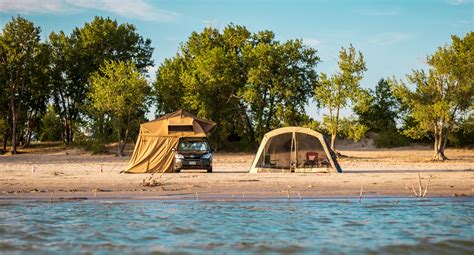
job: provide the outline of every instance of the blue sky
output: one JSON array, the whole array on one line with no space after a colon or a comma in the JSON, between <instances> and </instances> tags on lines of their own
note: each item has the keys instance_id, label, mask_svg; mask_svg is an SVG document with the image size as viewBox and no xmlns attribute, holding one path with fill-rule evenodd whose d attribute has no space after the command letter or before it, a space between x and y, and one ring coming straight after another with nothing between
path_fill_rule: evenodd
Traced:
<instances>
[{"instance_id":1,"label":"blue sky","mask_svg":"<svg viewBox=\"0 0 474 255\"><path fill-rule=\"evenodd\" d=\"M427 68L424 62L426 55L433 53L438 47L450 42L450 35L463 36L474 28L474 0L432 0L376 1L362 0L358 1L302 0L285 1L279 0L205 0L201 1L181 0L154 1L150 0L127 1L123 0L0 0L0 25L2 26L14 16L19 14L29 19L42 28L42 37L44 41L51 31L64 31L69 34L72 29L92 20L94 16L107 16L117 20L134 24L141 35L153 41L155 66L150 71L152 77L156 69L165 58L174 56L181 41L186 41L191 31L201 31L206 25L222 29L229 23L243 25L253 32L269 29L275 32L277 39L282 41L290 39L300 38L307 44L317 49L322 61L317 68L318 72L332 73L336 71L338 52L341 46L347 47L351 43L364 54L368 70L362 82L363 87L374 88L380 78L392 76L402 78L413 69ZM310 116L320 119L313 102L307 108Z\"/></svg>"}]
</instances>

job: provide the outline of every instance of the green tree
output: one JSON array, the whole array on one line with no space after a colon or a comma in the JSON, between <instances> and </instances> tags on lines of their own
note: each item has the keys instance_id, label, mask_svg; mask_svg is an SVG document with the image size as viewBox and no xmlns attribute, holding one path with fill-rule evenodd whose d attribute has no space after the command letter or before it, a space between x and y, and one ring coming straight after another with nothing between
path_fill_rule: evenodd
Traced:
<instances>
[{"instance_id":1,"label":"green tree","mask_svg":"<svg viewBox=\"0 0 474 255\"><path fill-rule=\"evenodd\" d=\"M62 32L50 34L49 43L52 50L51 58L52 66L53 97L58 111L63 121L65 143L70 143L74 138L75 123L79 121L80 117L86 114L87 95L89 91L89 78L92 72L96 72L105 61L132 61L138 70L143 73L153 64L152 57L153 50L150 39L145 39L137 33L134 25L126 23L120 24L109 18L95 17L93 21L80 28L75 28L69 37ZM92 121L99 121L100 115L92 113Z\"/></svg>"},{"instance_id":2,"label":"green tree","mask_svg":"<svg viewBox=\"0 0 474 255\"><path fill-rule=\"evenodd\" d=\"M155 93L158 104L158 114L175 110L181 108L194 113L201 117L212 119L219 124L211 139L218 144L236 130L244 130L241 119L246 114L237 107L239 100L236 96L239 88L245 84L246 74L245 68L241 57L243 45L247 43L250 33L242 26L229 25L221 34L216 28L205 28L201 33L193 32L186 42L182 44L178 53L174 58L166 60L157 71L156 81L154 83Z\"/></svg>"},{"instance_id":3,"label":"green tree","mask_svg":"<svg viewBox=\"0 0 474 255\"><path fill-rule=\"evenodd\" d=\"M185 103L183 99L185 92L185 88L181 80L181 75L183 74L185 66L184 65L184 59L179 54L173 58L169 59L165 59L156 73L156 79L153 85L155 89L154 92L157 99L157 113L167 113L172 112L180 108L188 108L184 107Z\"/></svg>"},{"instance_id":4,"label":"green tree","mask_svg":"<svg viewBox=\"0 0 474 255\"><path fill-rule=\"evenodd\" d=\"M314 88L317 83L317 75L315 69L319 59L314 49L304 46L301 40L290 40L284 43L276 41L272 32L264 31L254 35L252 43L244 50L244 61L249 65L247 84L239 91L244 106L247 110L248 115L252 117L253 129L258 142L263 135L270 130L281 126L304 125L307 120L304 108L314 93Z\"/></svg>"},{"instance_id":5,"label":"green tree","mask_svg":"<svg viewBox=\"0 0 474 255\"><path fill-rule=\"evenodd\" d=\"M21 127L31 119L31 110L36 110L31 107L37 107L45 104L45 88L47 87L43 79L44 59L44 48L40 41L40 27L35 27L33 23L19 16L14 18L9 22L5 26L0 37L1 57L1 64L6 86L8 92L9 116L10 114L9 122L11 133L12 143L12 154L17 154L17 143L20 131L24 131Z\"/></svg>"},{"instance_id":6,"label":"green tree","mask_svg":"<svg viewBox=\"0 0 474 255\"><path fill-rule=\"evenodd\" d=\"M473 66L474 58L474 32L470 32L462 39L456 36L452 36L452 44L441 47L432 55L427 57L429 68L428 72L421 70L414 70L412 74L407 76L409 82L416 85L416 90L412 91L402 82L398 82L394 81L394 90L396 94L409 109L409 114L417 125L404 131L405 134L413 138L419 138L430 133L434 138L434 153L433 160L443 160L447 159L444 152L448 141L449 134L459 122L460 117L467 114L468 111L472 111L474 99L474 70Z\"/></svg>"},{"instance_id":7,"label":"green tree","mask_svg":"<svg viewBox=\"0 0 474 255\"><path fill-rule=\"evenodd\" d=\"M6 81L6 65L2 60L0 63L0 136L2 140L2 152L6 152L7 143L8 137L8 128L9 118L8 120L9 114L9 93ZM3 47L0 43L0 56L3 56Z\"/></svg>"},{"instance_id":8,"label":"green tree","mask_svg":"<svg viewBox=\"0 0 474 255\"><path fill-rule=\"evenodd\" d=\"M213 28L205 28L201 33L193 32L174 58L165 60L158 70L154 86L160 112L170 111L182 108L218 122L217 141L221 145L228 137L242 136L252 148L266 132L279 126L306 124L308 120L304 107L313 94L314 87L317 83L317 75L314 69L319 61L315 50L302 44L301 40L292 40L281 43L275 40L275 35L270 31L264 31L252 34L244 27L231 24L221 32Z\"/></svg>"},{"instance_id":9,"label":"green tree","mask_svg":"<svg viewBox=\"0 0 474 255\"><path fill-rule=\"evenodd\" d=\"M46 113L42 116L41 121L41 130L39 134L39 139L42 141L61 141L62 139L62 124L61 119L59 115L56 111L54 105L50 104L47 108Z\"/></svg>"},{"instance_id":10,"label":"green tree","mask_svg":"<svg viewBox=\"0 0 474 255\"><path fill-rule=\"evenodd\" d=\"M360 82L366 69L365 63L361 52L357 53L354 47L350 45L349 49L342 48L339 54L339 71L330 77L323 73L321 75L320 82L320 86L315 88L315 98L319 106L328 110L328 114L323 117L323 124L328 132L331 134L331 149L336 151L335 144L336 138L342 127L341 125L340 110L348 106L350 102L361 111L366 111L368 103L370 98L367 92L360 88ZM361 133L365 133L366 127L356 126L351 128L346 124L357 125L362 125L357 122L351 121L344 121L344 127L347 134L351 134L350 137L356 139L363 136Z\"/></svg>"},{"instance_id":11,"label":"green tree","mask_svg":"<svg viewBox=\"0 0 474 255\"><path fill-rule=\"evenodd\" d=\"M453 130L453 131L449 136L449 140L451 145L453 145L457 147L463 147L474 148L474 109L472 109L469 114L460 121L459 122Z\"/></svg>"},{"instance_id":12,"label":"green tree","mask_svg":"<svg viewBox=\"0 0 474 255\"><path fill-rule=\"evenodd\" d=\"M29 83L27 87L25 88L22 100L24 101L24 113L20 119L23 126L19 136L25 147L29 146L33 135L37 135L40 131L41 122L41 118L47 110L47 105L50 98L50 84L49 73L50 69L49 62L49 57L50 53L48 45L41 43L38 54L35 58L34 62L30 67L28 75Z\"/></svg>"},{"instance_id":13,"label":"green tree","mask_svg":"<svg viewBox=\"0 0 474 255\"><path fill-rule=\"evenodd\" d=\"M91 84L91 88L89 96L92 103L92 107L98 111L110 116L117 134L118 144L118 148L117 155L124 156L123 151L128 139L130 127L132 123L132 116L138 111L146 107L147 97L149 93L149 88L146 79L140 73L132 62L112 61L106 61L103 66L99 68L99 71L92 74L90 78ZM124 131L124 140L121 139Z\"/></svg>"},{"instance_id":14,"label":"green tree","mask_svg":"<svg viewBox=\"0 0 474 255\"><path fill-rule=\"evenodd\" d=\"M375 91L371 93L371 99L368 106L366 110L356 108L354 109L359 118L360 123L364 125L371 131L377 132L389 129L396 130L396 122L402 109L400 107L400 103L392 92L389 81L386 79L380 79L376 86Z\"/></svg>"}]
</instances>

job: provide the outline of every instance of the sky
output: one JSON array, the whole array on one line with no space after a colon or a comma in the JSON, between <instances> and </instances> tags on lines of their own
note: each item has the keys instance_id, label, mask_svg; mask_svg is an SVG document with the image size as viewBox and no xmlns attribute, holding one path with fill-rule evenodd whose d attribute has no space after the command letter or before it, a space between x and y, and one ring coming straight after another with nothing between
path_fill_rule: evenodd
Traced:
<instances>
[{"instance_id":1,"label":"sky","mask_svg":"<svg viewBox=\"0 0 474 255\"><path fill-rule=\"evenodd\" d=\"M331 74L337 71L338 50L351 44L364 55L367 70L361 83L362 87L373 89L380 78L393 77L403 79L414 69L427 68L425 61L427 55L434 53L437 48L451 42L451 35L463 36L474 29L474 0L360 0L356 1L320 0L219 0L82 0L0 0L0 26L2 27L14 16L20 15L30 20L42 29L42 39L45 40L52 31L63 31L69 34L76 27L82 27L84 23L92 21L95 16L111 17L121 23L130 23L135 25L139 34L152 40L152 45L155 49L153 56L155 66L149 70L151 79L155 76L156 70L165 58L173 57L176 53L180 43L185 42L192 31L200 31L208 25L222 30L230 23L246 26L251 32L270 30L274 32L277 40L302 39L304 43L316 49L321 59L316 71ZM310 102L306 109L311 118L320 119L324 112L317 110L314 102Z\"/></svg>"}]
</instances>

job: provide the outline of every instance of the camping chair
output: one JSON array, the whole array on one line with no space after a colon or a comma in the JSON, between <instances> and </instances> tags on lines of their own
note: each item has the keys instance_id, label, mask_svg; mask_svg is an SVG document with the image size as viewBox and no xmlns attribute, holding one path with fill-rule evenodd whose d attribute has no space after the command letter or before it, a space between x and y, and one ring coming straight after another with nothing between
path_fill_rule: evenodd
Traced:
<instances>
[{"instance_id":1,"label":"camping chair","mask_svg":"<svg viewBox=\"0 0 474 255\"><path fill-rule=\"evenodd\" d=\"M275 168L277 164L277 161L271 158L272 157L268 154L266 154L264 158L264 164L266 167Z\"/></svg>"},{"instance_id":2,"label":"camping chair","mask_svg":"<svg viewBox=\"0 0 474 255\"><path fill-rule=\"evenodd\" d=\"M319 163L318 160L318 153L316 152L307 152L306 155L306 159L303 166L310 166L312 169L315 165L317 168Z\"/></svg>"}]
</instances>

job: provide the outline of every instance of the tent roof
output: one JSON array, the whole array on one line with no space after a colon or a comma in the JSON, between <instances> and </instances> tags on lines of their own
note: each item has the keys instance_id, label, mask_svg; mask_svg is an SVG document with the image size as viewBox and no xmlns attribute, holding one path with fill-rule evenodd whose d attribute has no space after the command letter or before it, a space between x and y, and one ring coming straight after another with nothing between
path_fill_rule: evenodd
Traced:
<instances>
[{"instance_id":1,"label":"tent roof","mask_svg":"<svg viewBox=\"0 0 474 255\"><path fill-rule=\"evenodd\" d=\"M215 122L199 118L192 114L182 110L180 110L164 115L154 120L144 123L140 125L142 134L156 135L167 136L205 136L216 126ZM169 128L174 126L178 127L181 126L192 126L192 131L185 131L179 132L169 133Z\"/></svg>"},{"instance_id":2,"label":"tent roof","mask_svg":"<svg viewBox=\"0 0 474 255\"><path fill-rule=\"evenodd\" d=\"M292 126L293 127L285 127L276 129L268 132L263 136L267 138L267 139L281 134L288 133L294 133L292 132L299 133L303 133L311 135L319 138L324 136L322 134L318 132L308 128Z\"/></svg>"},{"instance_id":3,"label":"tent roof","mask_svg":"<svg viewBox=\"0 0 474 255\"><path fill-rule=\"evenodd\" d=\"M177 110L177 111L163 115L160 117L148 122L147 123L169 119L175 117L187 117L192 118L198 121L205 123L211 124L215 127L216 123L212 121L203 119L196 116L192 114L181 109Z\"/></svg>"}]
</instances>

